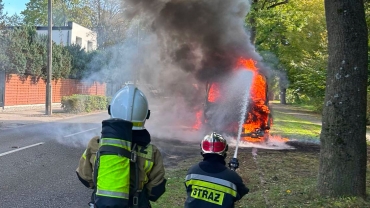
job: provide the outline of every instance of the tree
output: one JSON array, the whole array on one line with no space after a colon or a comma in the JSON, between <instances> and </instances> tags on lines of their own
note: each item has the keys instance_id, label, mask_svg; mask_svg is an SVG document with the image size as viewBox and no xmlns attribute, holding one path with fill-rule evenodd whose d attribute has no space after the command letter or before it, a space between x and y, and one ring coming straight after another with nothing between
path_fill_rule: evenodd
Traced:
<instances>
[{"instance_id":1,"label":"tree","mask_svg":"<svg viewBox=\"0 0 370 208\"><path fill-rule=\"evenodd\" d=\"M24 75L26 71L27 61L27 55L28 49L27 45L28 41L28 29L26 28L15 28L12 30L9 29L5 35L6 37L6 46L2 49L6 52L5 53L8 58L8 62L3 64L7 66L6 68L6 72L12 73L16 73L22 75Z\"/></svg>"},{"instance_id":2,"label":"tree","mask_svg":"<svg viewBox=\"0 0 370 208\"><path fill-rule=\"evenodd\" d=\"M11 16L7 16L5 20L5 24L11 26L19 26L24 25L24 21L22 17L23 16L17 15L19 14L15 14Z\"/></svg>"},{"instance_id":3,"label":"tree","mask_svg":"<svg viewBox=\"0 0 370 208\"><path fill-rule=\"evenodd\" d=\"M122 12L121 5L120 7L121 1L119 0L87 0L87 5L92 11L90 16L92 24L92 28L97 34L97 42L99 49L104 49L122 42L125 37L124 34L127 26L127 22L124 18Z\"/></svg>"},{"instance_id":4,"label":"tree","mask_svg":"<svg viewBox=\"0 0 370 208\"><path fill-rule=\"evenodd\" d=\"M122 14L121 4L121 0L53 0L53 26L63 26L66 22L71 21L75 22L96 32L97 34L97 42L100 49L106 48L121 42L125 37L123 35L127 27L127 22ZM24 16L24 20L26 24L37 25L47 25L47 0L30 0L25 10L20 13Z\"/></svg>"},{"instance_id":5,"label":"tree","mask_svg":"<svg viewBox=\"0 0 370 208\"><path fill-rule=\"evenodd\" d=\"M366 1L365 4L365 10L366 20L368 27L368 41L369 39L370 41L370 33L369 29L370 31L370 2L368 1ZM370 85L370 42L369 41L368 52L368 72L369 76L368 77L368 88ZM370 103L367 104L370 105ZM370 106L369 107L370 109Z\"/></svg>"},{"instance_id":6,"label":"tree","mask_svg":"<svg viewBox=\"0 0 370 208\"><path fill-rule=\"evenodd\" d=\"M6 64L8 61L8 57L6 56L4 48L5 48L7 44L6 42L6 38L4 34L5 20L5 14L3 14L4 5L2 1L3 0L0 0L0 70L5 70L6 66Z\"/></svg>"},{"instance_id":7,"label":"tree","mask_svg":"<svg viewBox=\"0 0 370 208\"><path fill-rule=\"evenodd\" d=\"M71 55L69 53L67 48L61 45L56 45L58 44L53 43L53 47L52 62L53 70L52 77L53 79L68 78L70 74L70 72L72 65L71 63L72 59ZM43 74L47 74L45 70Z\"/></svg>"},{"instance_id":8,"label":"tree","mask_svg":"<svg viewBox=\"0 0 370 208\"><path fill-rule=\"evenodd\" d=\"M92 12L91 8L85 3L89 0L55 0L55 5L53 6L54 20L57 23L54 25L64 25L66 22L71 21L75 22L85 27L90 28L93 26L91 21L90 18Z\"/></svg>"},{"instance_id":9,"label":"tree","mask_svg":"<svg viewBox=\"0 0 370 208\"><path fill-rule=\"evenodd\" d=\"M90 10L83 2L87 0L52 0L53 12L53 26L64 26L68 21L72 21L77 23L87 28L91 28L91 22L89 18ZM26 5L26 9L21 12L24 17L24 21L26 24L43 26L48 24L48 0L30 0Z\"/></svg>"},{"instance_id":10,"label":"tree","mask_svg":"<svg viewBox=\"0 0 370 208\"><path fill-rule=\"evenodd\" d=\"M71 63L71 67L70 78L78 79L82 79L84 75L88 63L87 63L89 56L89 55L80 45L76 44L71 44L73 45L66 46L67 49L71 55L72 58Z\"/></svg>"},{"instance_id":11,"label":"tree","mask_svg":"<svg viewBox=\"0 0 370 208\"><path fill-rule=\"evenodd\" d=\"M6 12L4 15L4 5L2 1L3 0L0 0L0 27L4 26L5 16L6 18Z\"/></svg>"},{"instance_id":12,"label":"tree","mask_svg":"<svg viewBox=\"0 0 370 208\"><path fill-rule=\"evenodd\" d=\"M8 73L14 73L23 76L30 76L38 78L46 78L47 70L47 52L46 48L47 44L47 36L43 36L37 35L35 27L31 26L21 26L5 30L4 34L2 37L2 49L5 58L3 60L0 55L0 67ZM71 56L66 47L53 43L53 78L56 79L69 77L71 66Z\"/></svg>"},{"instance_id":13,"label":"tree","mask_svg":"<svg viewBox=\"0 0 370 208\"><path fill-rule=\"evenodd\" d=\"M367 80L368 58L368 33L365 19L364 4L362 0L353 1L345 0L325 0L326 19L328 35L328 49L329 53L328 66L322 128L320 139L321 144L319 173L318 178L318 191L324 196L358 196L365 197L366 193L366 172L367 156L366 133L366 100Z\"/></svg>"},{"instance_id":14,"label":"tree","mask_svg":"<svg viewBox=\"0 0 370 208\"><path fill-rule=\"evenodd\" d=\"M279 64L273 69L277 69L276 74L282 75L286 74L288 78L289 83L289 87L286 91L288 101L293 102L308 101L312 104L315 104L322 109L322 103L324 99L325 89L326 65L327 50L326 49L326 38L325 17L323 0L312 0L308 1L289 1L289 4L284 1L258 1L253 4L253 8L247 19L253 19L256 29L256 48L263 57L265 62L271 62L269 57L265 57L264 54L274 53L277 58ZM285 91L287 85L281 85L281 92ZM280 79L286 81L287 79Z\"/></svg>"},{"instance_id":15,"label":"tree","mask_svg":"<svg viewBox=\"0 0 370 208\"><path fill-rule=\"evenodd\" d=\"M257 27L256 19L258 15L259 12L265 12L278 6L286 4L290 1L286 0L266 0L262 1L258 0L253 0L252 3L252 15L249 15L248 18L249 25L251 26L251 35L250 39L253 45L254 44L255 44L256 39Z\"/></svg>"},{"instance_id":16,"label":"tree","mask_svg":"<svg viewBox=\"0 0 370 208\"><path fill-rule=\"evenodd\" d=\"M21 12L21 16L22 14L24 16L24 20L26 24L35 25L43 25L43 26L48 24L48 16L47 18L48 12L48 0L40 0L42 1L34 0L30 0L26 5L26 9Z\"/></svg>"}]
</instances>

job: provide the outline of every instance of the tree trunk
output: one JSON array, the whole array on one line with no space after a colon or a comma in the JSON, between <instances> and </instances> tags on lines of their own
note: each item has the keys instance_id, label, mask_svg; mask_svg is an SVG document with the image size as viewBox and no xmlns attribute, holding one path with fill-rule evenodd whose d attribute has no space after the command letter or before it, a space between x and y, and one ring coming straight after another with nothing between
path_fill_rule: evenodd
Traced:
<instances>
[{"instance_id":1,"label":"tree trunk","mask_svg":"<svg viewBox=\"0 0 370 208\"><path fill-rule=\"evenodd\" d=\"M255 17L250 17L249 21L251 26L250 33L250 40L253 45L255 45L256 37L257 28L256 27L256 22ZM253 0L252 5L257 5L258 1L259 0ZM255 6L254 9L257 10L257 6Z\"/></svg>"},{"instance_id":2,"label":"tree trunk","mask_svg":"<svg viewBox=\"0 0 370 208\"><path fill-rule=\"evenodd\" d=\"M282 104L286 104L286 88L285 87L281 87L280 90L280 96L279 97L281 105Z\"/></svg>"},{"instance_id":3,"label":"tree trunk","mask_svg":"<svg viewBox=\"0 0 370 208\"><path fill-rule=\"evenodd\" d=\"M320 139L321 145L319 175L318 176L318 191L323 196L358 196L365 197L366 191L366 170L367 156L366 133L366 115L367 61L367 28L365 20L364 5L362 0L351 1L349 0L325 0L326 19L328 35L328 48L329 54L327 80L326 81L326 91L322 121L322 129Z\"/></svg>"}]
</instances>

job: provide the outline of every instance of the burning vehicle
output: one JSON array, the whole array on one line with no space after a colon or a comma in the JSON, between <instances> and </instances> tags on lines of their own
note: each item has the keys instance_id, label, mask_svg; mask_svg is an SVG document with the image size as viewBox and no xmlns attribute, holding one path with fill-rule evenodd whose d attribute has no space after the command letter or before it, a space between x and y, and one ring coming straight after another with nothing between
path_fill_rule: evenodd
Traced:
<instances>
[{"instance_id":1,"label":"burning vehicle","mask_svg":"<svg viewBox=\"0 0 370 208\"><path fill-rule=\"evenodd\" d=\"M206 84L206 99L203 114L203 124L209 129L228 135L235 137L240 133L241 139L248 142L267 142L269 135L269 130L272 123L272 119L268 103L268 85L266 76L255 66L255 62L251 59L246 59L240 58L233 72L233 73L239 70L248 70L252 75L250 80L241 80L245 83L249 82L249 87L239 86L232 91L238 91L238 92L230 93L230 89L227 89L223 80L212 80ZM244 100L242 94L249 90ZM241 132L239 130L241 121L242 121ZM242 107L246 110L241 111Z\"/></svg>"}]
</instances>

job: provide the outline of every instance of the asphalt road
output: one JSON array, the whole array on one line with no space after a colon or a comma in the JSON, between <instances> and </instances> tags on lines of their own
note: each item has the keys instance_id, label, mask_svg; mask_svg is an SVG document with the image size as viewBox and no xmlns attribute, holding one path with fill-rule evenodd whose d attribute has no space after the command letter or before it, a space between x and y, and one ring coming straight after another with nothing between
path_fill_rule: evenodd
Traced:
<instances>
[{"instance_id":1,"label":"asphalt road","mask_svg":"<svg viewBox=\"0 0 370 208\"><path fill-rule=\"evenodd\" d=\"M87 207L91 194L91 190L83 186L78 180L75 172L79 159L91 137L99 134L101 130L101 120L108 118L106 113L97 114L65 119L62 121L29 125L0 131L0 208L23 208L36 207L40 208L44 207L53 208L80 208Z\"/></svg>"}]
</instances>

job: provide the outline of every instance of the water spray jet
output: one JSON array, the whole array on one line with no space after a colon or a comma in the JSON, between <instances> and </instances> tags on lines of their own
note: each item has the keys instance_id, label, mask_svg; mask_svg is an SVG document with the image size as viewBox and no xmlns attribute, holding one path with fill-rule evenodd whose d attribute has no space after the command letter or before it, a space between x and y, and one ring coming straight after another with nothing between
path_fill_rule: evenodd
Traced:
<instances>
[{"instance_id":1,"label":"water spray jet","mask_svg":"<svg viewBox=\"0 0 370 208\"><path fill-rule=\"evenodd\" d=\"M236 146L233 158L232 157L229 163L229 167L230 169L235 171L238 167L239 165L237 157L238 149L241 136L242 132L243 125L246 118L247 111L248 107L248 102L250 90L250 83L245 89L244 93L242 96L242 103L240 111L240 116L238 124L239 124L238 129L238 133L236 142ZM249 77L251 74L253 78L253 74L247 71L240 71L240 73L246 73L246 74L248 77L249 78ZM247 79L248 80L253 80L251 79Z\"/></svg>"}]
</instances>

